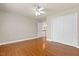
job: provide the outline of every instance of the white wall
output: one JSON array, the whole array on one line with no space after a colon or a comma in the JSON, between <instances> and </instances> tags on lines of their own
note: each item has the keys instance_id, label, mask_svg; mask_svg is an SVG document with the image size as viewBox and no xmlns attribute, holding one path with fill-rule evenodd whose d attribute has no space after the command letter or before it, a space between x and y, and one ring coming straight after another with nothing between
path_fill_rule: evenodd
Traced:
<instances>
[{"instance_id":1,"label":"white wall","mask_svg":"<svg viewBox=\"0 0 79 59\"><path fill-rule=\"evenodd\" d=\"M41 29L44 29L42 28L44 23L46 23L44 21L42 22L38 22L38 37L44 37L45 36L45 32Z\"/></svg>"},{"instance_id":2,"label":"white wall","mask_svg":"<svg viewBox=\"0 0 79 59\"><path fill-rule=\"evenodd\" d=\"M42 23L40 22L38 22L38 37L42 37L43 36L42 27Z\"/></svg>"},{"instance_id":3,"label":"white wall","mask_svg":"<svg viewBox=\"0 0 79 59\"><path fill-rule=\"evenodd\" d=\"M32 38L37 36L37 22L36 24L37 21L33 19L27 17L17 14L10 13L4 12L0 12L0 43L2 43L12 41L20 40L25 39Z\"/></svg>"},{"instance_id":4,"label":"white wall","mask_svg":"<svg viewBox=\"0 0 79 59\"><path fill-rule=\"evenodd\" d=\"M69 45L74 46L78 46L78 42L77 33L77 13L71 13L73 14L68 14L60 16L54 17L52 17L52 16L47 19L47 25L48 23L47 32L47 38L48 40L57 42Z\"/></svg>"},{"instance_id":5,"label":"white wall","mask_svg":"<svg viewBox=\"0 0 79 59\"><path fill-rule=\"evenodd\" d=\"M77 21L77 25L78 29L77 27L78 33L78 48L79 46L79 13L78 11L78 15L77 19L78 17Z\"/></svg>"}]
</instances>

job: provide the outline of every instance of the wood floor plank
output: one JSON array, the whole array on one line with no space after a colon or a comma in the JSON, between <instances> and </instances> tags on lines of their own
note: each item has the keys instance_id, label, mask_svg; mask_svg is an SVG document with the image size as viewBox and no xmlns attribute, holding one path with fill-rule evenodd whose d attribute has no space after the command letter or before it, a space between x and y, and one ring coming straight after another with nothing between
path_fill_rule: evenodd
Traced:
<instances>
[{"instance_id":1,"label":"wood floor plank","mask_svg":"<svg viewBox=\"0 0 79 59\"><path fill-rule=\"evenodd\" d=\"M41 37L41 38L34 39L21 42L4 45L1 45L0 48L0 56L79 56L79 49L74 47L70 46L55 42L46 41L46 45L44 49L43 50L44 38Z\"/></svg>"}]
</instances>

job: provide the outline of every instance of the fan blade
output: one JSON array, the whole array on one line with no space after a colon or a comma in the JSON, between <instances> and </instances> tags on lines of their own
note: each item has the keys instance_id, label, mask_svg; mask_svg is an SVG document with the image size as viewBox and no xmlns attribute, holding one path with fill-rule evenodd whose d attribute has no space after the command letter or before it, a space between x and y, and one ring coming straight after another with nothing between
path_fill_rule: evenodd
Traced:
<instances>
[{"instance_id":1,"label":"fan blade","mask_svg":"<svg viewBox=\"0 0 79 59\"><path fill-rule=\"evenodd\" d=\"M36 13L36 9L32 9L35 11Z\"/></svg>"},{"instance_id":2,"label":"fan blade","mask_svg":"<svg viewBox=\"0 0 79 59\"><path fill-rule=\"evenodd\" d=\"M45 8L39 8L41 9L37 9L40 11L44 9Z\"/></svg>"},{"instance_id":3,"label":"fan blade","mask_svg":"<svg viewBox=\"0 0 79 59\"><path fill-rule=\"evenodd\" d=\"M35 15L37 16L38 14L36 11Z\"/></svg>"},{"instance_id":4,"label":"fan blade","mask_svg":"<svg viewBox=\"0 0 79 59\"><path fill-rule=\"evenodd\" d=\"M37 14L40 15L40 13Z\"/></svg>"},{"instance_id":5,"label":"fan blade","mask_svg":"<svg viewBox=\"0 0 79 59\"><path fill-rule=\"evenodd\" d=\"M36 17L37 16L41 14L38 12L35 13Z\"/></svg>"},{"instance_id":6,"label":"fan blade","mask_svg":"<svg viewBox=\"0 0 79 59\"><path fill-rule=\"evenodd\" d=\"M45 14L45 12L44 11L40 11L40 13Z\"/></svg>"}]
</instances>

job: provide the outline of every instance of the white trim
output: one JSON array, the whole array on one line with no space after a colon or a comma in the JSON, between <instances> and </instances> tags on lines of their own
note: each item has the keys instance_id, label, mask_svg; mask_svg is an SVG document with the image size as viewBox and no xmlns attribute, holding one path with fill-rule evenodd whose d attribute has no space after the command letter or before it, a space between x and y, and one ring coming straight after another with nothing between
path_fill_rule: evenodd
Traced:
<instances>
[{"instance_id":1,"label":"white trim","mask_svg":"<svg viewBox=\"0 0 79 59\"><path fill-rule=\"evenodd\" d=\"M77 48L79 48L79 46L74 46Z\"/></svg>"},{"instance_id":2,"label":"white trim","mask_svg":"<svg viewBox=\"0 0 79 59\"><path fill-rule=\"evenodd\" d=\"M29 38L17 40L16 41L12 41L0 43L0 45L4 45L14 43L23 41L28 40L36 39L37 38L41 38L39 37L32 37L34 38Z\"/></svg>"},{"instance_id":3,"label":"white trim","mask_svg":"<svg viewBox=\"0 0 79 59\"><path fill-rule=\"evenodd\" d=\"M75 46L69 45L70 46L74 47L79 48L79 46ZM63 42L59 42L58 43L67 45L69 44L61 43ZM53 41L48 39L47 39L49 41ZM56 42L58 41L54 41L52 42Z\"/></svg>"}]
</instances>

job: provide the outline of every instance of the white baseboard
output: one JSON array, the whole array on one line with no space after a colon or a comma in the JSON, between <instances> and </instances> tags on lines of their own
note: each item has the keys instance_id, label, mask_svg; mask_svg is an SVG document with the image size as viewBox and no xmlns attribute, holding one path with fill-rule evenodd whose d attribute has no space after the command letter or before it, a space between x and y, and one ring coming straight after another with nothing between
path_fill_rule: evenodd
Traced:
<instances>
[{"instance_id":1,"label":"white baseboard","mask_svg":"<svg viewBox=\"0 0 79 59\"><path fill-rule=\"evenodd\" d=\"M74 47L79 48L79 46L68 45ZM69 45L61 42L57 42L62 44ZM49 41L53 41L48 39L47 39ZM58 41L54 41L52 42L56 42Z\"/></svg>"},{"instance_id":2,"label":"white baseboard","mask_svg":"<svg viewBox=\"0 0 79 59\"><path fill-rule=\"evenodd\" d=\"M34 39L39 38L41 37L33 37L33 38L21 39L19 40L6 42L0 43L0 45L4 45L14 43L24 41ZM78 48L79 48L79 46L72 46ZM57 42L55 41L54 41L52 42ZM62 43L60 44L65 44L63 43ZM59 41L58 43L60 43ZM70 44L69 46L71 46ZM51 41L51 40L50 39L50 41ZM66 45L67 45L67 44L66 43Z\"/></svg>"},{"instance_id":3,"label":"white baseboard","mask_svg":"<svg viewBox=\"0 0 79 59\"><path fill-rule=\"evenodd\" d=\"M0 45L2 45L14 43L23 41L28 40L39 38L40 37L32 37L34 38L30 38L22 39L14 41L4 42L0 43Z\"/></svg>"},{"instance_id":4,"label":"white baseboard","mask_svg":"<svg viewBox=\"0 0 79 59\"><path fill-rule=\"evenodd\" d=\"M74 46L77 48L79 48L79 46Z\"/></svg>"}]
</instances>

